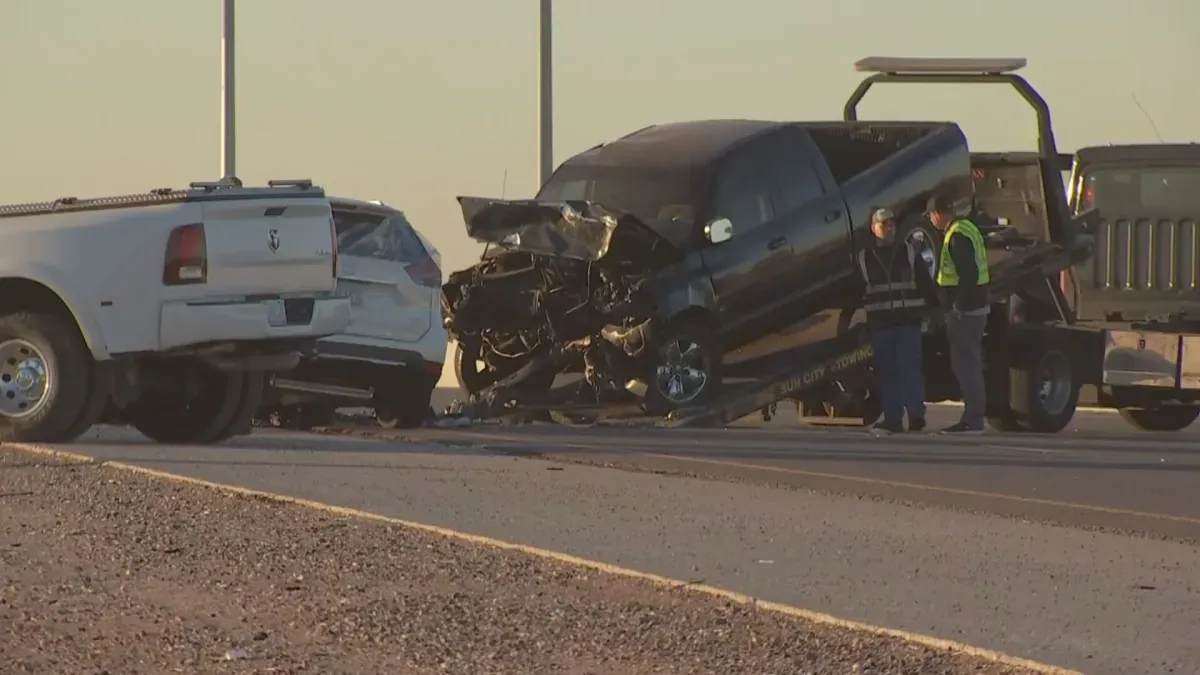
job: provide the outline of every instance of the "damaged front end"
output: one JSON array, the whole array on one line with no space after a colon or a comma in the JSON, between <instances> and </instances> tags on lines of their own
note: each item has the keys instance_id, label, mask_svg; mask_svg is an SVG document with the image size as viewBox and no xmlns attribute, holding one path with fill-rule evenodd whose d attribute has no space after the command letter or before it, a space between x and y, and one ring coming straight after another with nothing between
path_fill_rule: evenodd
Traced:
<instances>
[{"instance_id":1,"label":"damaged front end","mask_svg":"<svg viewBox=\"0 0 1200 675\"><path fill-rule=\"evenodd\" d=\"M527 402L545 398L559 372L580 372L584 376L572 399L617 400L639 390L640 361L657 317L655 282L658 271L683 259L681 251L636 218L589 202L505 201L471 197L459 197L469 236L490 245L482 260L474 266L451 274L442 291L443 316L450 337L460 345L455 370L474 402L484 408L478 416L489 416L518 399Z\"/></svg>"}]
</instances>

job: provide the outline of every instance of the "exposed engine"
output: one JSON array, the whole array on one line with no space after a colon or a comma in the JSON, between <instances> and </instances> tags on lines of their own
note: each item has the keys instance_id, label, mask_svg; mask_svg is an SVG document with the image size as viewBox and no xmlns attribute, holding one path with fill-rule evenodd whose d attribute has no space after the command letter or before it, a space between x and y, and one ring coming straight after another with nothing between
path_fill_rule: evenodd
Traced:
<instances>
[{"instance_id":1,"label":"exposed engine","mask_svg":"<svg viewBox=\"0 0 1200 675\"><path fill-rule=\"evenodd\" d=\"M519 251L506 251L487 258L473 267L451 274L442 292L443 311L451 337L462 345L469 345L498 377L508 377L537 357L548 356L551 377L560 370L573 366L582 370L595 393L622 389L635 359L645 343L644 328L655 314L652 271L632 269L627 264L560 258Z\"/></svg>"}]
</instances>

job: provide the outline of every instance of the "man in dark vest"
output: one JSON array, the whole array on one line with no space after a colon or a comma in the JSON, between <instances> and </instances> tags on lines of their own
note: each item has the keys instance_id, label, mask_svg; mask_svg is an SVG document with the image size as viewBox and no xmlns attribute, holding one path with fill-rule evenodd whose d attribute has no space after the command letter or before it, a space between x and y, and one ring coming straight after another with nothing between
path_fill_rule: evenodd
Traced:
<instances>
[{"instance_id":1,"label":"man in dark vest","mask_svg":"<svg viewBox=\"0 0 1200 675\"><path fill-rule=\"evenodd\" d=\"M944 234L936 281L947 297L944 303L947 307L946 331L949 344L952 369L958 381L964 406L960 422L941 431L948 434L977 434L983 432L985 415L985 384L983 368L982 341L990 307L989 290L990 276L986 243L980 230L973 222L956 214L953 199L949 194L935 194L929 200L926 211L931 223Z\"/></svg>"},{"instance_id":2,"label":"man in dark vest","mask_svg":"<svg viewBox=\"0 0 1200 675\"><path fill-rule=\"evenodd\" d=\"M936 290L925 262L911 240L897 240L895 215L888 209L878 209L872 214L871 230L874 235L866 240L858 255L858 266L867 286L862 303L866 314L867 326L874 352L874 364L877 386L882 402L883 420L874 426L874 432L886 434L904 432L903 417L908 412L909 431L919 431L925 428L924 383L922 365L922 337L921 326L931 304L936 302Z\"/></svg>"}]
</instances>

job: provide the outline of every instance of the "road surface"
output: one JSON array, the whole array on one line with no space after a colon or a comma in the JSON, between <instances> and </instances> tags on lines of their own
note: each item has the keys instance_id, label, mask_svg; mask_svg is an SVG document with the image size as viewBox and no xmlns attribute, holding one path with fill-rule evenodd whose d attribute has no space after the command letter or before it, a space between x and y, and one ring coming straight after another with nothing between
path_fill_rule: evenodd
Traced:
<instances>
[{"instance_id":1,"label":"road surface","mask_svg":"<svg viewBox=\"0 0 1200 675\"><path fill-rule=\"evenodd\" d=\"M383 439L265 432L219 448L161 447L138 442L133 434L109 430L71 450L196 477L312 499L546 548L679 579L705 583L854 620L941 637L1093 673L1126 675L1200 672L1200 551L1194 543L1200 539L1200 444L1192 432L1170 436L1131 433L1109 416L1078 416L1078 430L1051 437L995 434L967 439L916 436L875 439L855 430L806 431L779 425L700 431L574 429L551 426L414 431Z\"/></svg>"}]
</instances>

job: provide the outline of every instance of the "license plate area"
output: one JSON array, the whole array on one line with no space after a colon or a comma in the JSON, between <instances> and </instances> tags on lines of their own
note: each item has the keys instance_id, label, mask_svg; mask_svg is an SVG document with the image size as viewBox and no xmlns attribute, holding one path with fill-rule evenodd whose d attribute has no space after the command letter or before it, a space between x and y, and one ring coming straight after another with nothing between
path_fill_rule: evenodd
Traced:
<instances>
[{"instance_id":1,"label":"license plate area","mask_svg":"<svg viewBox=\"0 0 1200 675\"><path fill-rule=\"evenodd\" d=\"M313 316L315 303L314 299L271 299L265 301L269 326L276 327L306 325L311 323Z\"/></svg>"}]
</instances>

